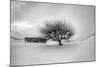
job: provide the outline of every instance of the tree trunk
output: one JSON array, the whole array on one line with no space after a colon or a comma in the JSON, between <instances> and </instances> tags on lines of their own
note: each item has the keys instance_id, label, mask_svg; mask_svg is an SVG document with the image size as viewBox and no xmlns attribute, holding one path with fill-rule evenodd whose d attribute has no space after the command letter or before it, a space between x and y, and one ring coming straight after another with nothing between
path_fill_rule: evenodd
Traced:
<instances>
[{"instance_id":1,"label":"tree trunk","mask_svg":"<svg viewBox=\"0 0 100 67\"><path fill-rule=\"evenodd\" d=\"M59 44L59 46L62 46L61 40L58 40Z\"/></svg>"}]
</instances>

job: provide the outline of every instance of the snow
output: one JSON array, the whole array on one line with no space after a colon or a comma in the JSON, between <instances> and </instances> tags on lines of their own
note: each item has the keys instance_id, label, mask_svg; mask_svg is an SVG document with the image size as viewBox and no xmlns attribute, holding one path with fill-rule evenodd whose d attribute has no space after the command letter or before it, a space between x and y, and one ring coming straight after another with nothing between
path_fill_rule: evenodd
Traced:
<instances>
[{"instance_id":1,"label":"snow","mask_svg":"<svg viewBox=\"0 0 100 67\"><path fill-rule=\"evenodd\" d=\"M11 40L11 65L26 65L43 64L54 63L69 62L85 61L93 61L94 59L94 53L95 55L94 51L95 53L94 48L95 50L94 45L94 38L91 38L82 43L78 44L66 44L65 42L63 46L58 46L58 43L56 42L48 41L48 43L30 43L24 42L22 39L21 41L19 40L20 41L15 40Z\"/></svg>"}]
</instances>

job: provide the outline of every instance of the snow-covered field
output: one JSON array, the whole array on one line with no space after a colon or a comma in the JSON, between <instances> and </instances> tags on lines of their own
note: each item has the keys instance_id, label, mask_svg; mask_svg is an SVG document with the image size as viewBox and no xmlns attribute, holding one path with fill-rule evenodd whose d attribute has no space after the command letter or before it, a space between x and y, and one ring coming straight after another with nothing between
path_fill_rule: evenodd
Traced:
<instances>
[{"instance_id":1,"label":"snow-covered field","mask_svg":"<svg viewBox=\"0 0 100 67\"><path fill-rule=\"evenodd\" d=\"M71 62L86 61L93 61L95 57L94 56L95 52L94 37L93 37L89 39L88 39L81 43L77 44L70 44L62 43L65 45L61 46L60 45L59 47L57 42L49 42L45 44L29 43L19 40L20 41L15 40L11 40L11 65L28 65L41 64L56 63Z\"/></svg>"}]
</instances>

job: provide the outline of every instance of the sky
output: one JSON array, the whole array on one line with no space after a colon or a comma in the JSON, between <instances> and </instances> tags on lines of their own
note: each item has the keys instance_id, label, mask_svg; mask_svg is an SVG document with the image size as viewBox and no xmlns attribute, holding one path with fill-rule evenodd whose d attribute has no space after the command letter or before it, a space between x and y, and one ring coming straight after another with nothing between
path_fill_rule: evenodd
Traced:
<instances>
[{"instance_id":1,"label":"sky","mask_svg":"<svg viewBox=\"0 0 100 67\"><path fill-rule=\"evenodd\" d=\"M95 15L95 9L94 11L95 7L94 6L80 5L63 4L59 4L47 3L35 2L15 1L11 1L11 35L13 36L20 37L24 38L22 37L31 37L29 36L36 37L41 36L40 32L39 31L40 28L44 26L45 22L45 21L58 20L66 20L66 23L70 23L74 27L76 32L74 37L72 38L74 39L78 39L76 38L82 37L86 35L88 35L94 32L95 18L94 19Z\"/></svg>"}]
</instances>

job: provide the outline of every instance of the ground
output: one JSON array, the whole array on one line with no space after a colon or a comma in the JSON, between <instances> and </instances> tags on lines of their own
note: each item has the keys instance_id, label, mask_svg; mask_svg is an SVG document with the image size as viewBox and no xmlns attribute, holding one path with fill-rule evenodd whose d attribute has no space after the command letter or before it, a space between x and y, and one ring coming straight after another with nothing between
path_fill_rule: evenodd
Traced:
<instances>
[{"instance_id":1,"label":"ground","mask_svg":"<svg viewBox=\"0 0 100 67\"><path fill-rule=\"evenodd\" d=\"M59 47L57 42L48 42L47 44L35 43L29 43L22 41L24 40L20 41L14 40L11 39L11 65L27 65L42 64L55 63L70 62L86 61L93 61L94 59L94 37L91 38L81 43L77 44L70 44L62 43L65 45L61 46L60 45Z\"/></svg>"}]
</instances>

